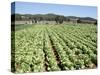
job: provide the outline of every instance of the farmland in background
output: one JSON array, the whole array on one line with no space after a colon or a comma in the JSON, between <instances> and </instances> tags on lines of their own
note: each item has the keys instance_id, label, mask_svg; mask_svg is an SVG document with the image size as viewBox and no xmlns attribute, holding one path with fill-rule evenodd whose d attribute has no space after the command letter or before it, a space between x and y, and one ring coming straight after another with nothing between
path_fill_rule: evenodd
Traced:
<instances>
[{"instance_id":1,"label":"farmland in background","mask_svg":"<svg viewBox=\"0 0 100 75\"><path fill-rule=\"evenodd\" d=\"M50 71L71 70L88 69L92 69L97 67L97 30L96 25L89 24L87 25L83 25L79 24L75 25L54 25L29 25L25 24L27 25L15 25L15 38L12 38L12 40L15 40L14 45L16 46L12 47L12 56L16 57L14 58L16 59L12 59L12 64L14 64L13 70L18 73L29 72L41 72Z\"/></svg>"}]
</instances>

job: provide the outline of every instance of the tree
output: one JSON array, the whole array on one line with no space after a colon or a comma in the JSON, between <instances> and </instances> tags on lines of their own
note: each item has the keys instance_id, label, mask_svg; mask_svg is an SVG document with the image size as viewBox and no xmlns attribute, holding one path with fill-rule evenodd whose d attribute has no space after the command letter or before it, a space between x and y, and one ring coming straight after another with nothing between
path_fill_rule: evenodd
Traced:
<instances>
[{"instance_id":1,"label":"tree","mask_svg":"<svg viewBox=\"0 0 100 75\"><path fill-rule=\"evenodd\" d=\"M57 24L62 24L65 19L65 17L63 16L56 16L55 20Z\"/></svg>"},{"instance_id":2,"label":"tree","mask_svg":"<svg viewBox=\"0 0 100 75\"><path fill-rule=\"evenodd\" d=\"M94 24L97 25L97 19Z\"/></svg>"},{"instance_id":3,"label":"tree","mask_svg":"<svg viewBox=\"0 0 100 75\"><path fill-rule=\"evenodd\" d=\"M15 14L17 15L13 15L15 16L15 20L22 20L22 18L20 14Z\"/></svg>"},{"instance_id":4,"label":"tree","mask_svg":"<svg viewBox=\"0 0 100 75\"><path fill-rule=\"evenodd\" d=\"M34 18L34 22L37 23L37 18Z\"/></svg>"},{"instance_id":5,"label":"tree","mask_svg":"<svg viewBox=\"0 0 100 75\"><path fill-rule=\"evenodd\" d=\"M59 17L58 15L55 19L55 20L58 25L59 21L58 23L59 19Z\"/></svg>"},{"instance_id":6,"label":"tree","mask_svg":"<svg viewBox=\"0 0 100 75\"><path fill-rule=\"evenodd\" d=\"M79 19L78 18L77 23L81 23L81 20Z\"/></svg>"}]
</instances>

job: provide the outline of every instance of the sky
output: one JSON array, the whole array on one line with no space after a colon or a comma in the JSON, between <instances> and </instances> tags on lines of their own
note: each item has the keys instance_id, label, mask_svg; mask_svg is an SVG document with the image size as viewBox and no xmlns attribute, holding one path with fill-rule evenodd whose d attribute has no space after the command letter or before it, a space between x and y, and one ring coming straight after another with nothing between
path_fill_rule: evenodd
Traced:
<instances>
[{"instance_id":1,"label":"sky","mask_svg":"<svg viewBox=\"0 0 100 75\"><path fill-rule=\"evenodd\" d=\"M51 4L47 3L49 4L45 3L35 3L31 2L33 3L29 2L15 2L15 13L24 14L46 14L51 13L60 15L69 16L85 17L91 17L97 19L97 7L93 6L87 6L73 5L69 5L65 4L67 5L59 4ZM11 10L13 14L13 10L14 8L12 3L12 10Z\"/></svg>"}]
</instances>

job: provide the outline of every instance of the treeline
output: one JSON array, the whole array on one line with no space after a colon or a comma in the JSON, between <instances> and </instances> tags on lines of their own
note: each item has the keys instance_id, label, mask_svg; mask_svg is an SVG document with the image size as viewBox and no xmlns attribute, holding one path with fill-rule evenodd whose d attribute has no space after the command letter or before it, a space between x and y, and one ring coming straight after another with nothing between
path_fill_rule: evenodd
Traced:
<instances>
[{"instance_id":1,"label":"treeline","mask_svg":"<svg viewBox=\"0 0 100 75\"><path fill-rule=\"evenodd\" d=\"M64 21L67 22L80 23L86 23L97 24L97 20L93 18L89 17L81 17L71 16L67 16L52 14L34 14L36 15L28 14L12 14L11 16L11 20L14 21L26 21L30 20L34 23L36 23L40 21L54 21L58 24L62 24Z\"/></svg>"}]
</instances>

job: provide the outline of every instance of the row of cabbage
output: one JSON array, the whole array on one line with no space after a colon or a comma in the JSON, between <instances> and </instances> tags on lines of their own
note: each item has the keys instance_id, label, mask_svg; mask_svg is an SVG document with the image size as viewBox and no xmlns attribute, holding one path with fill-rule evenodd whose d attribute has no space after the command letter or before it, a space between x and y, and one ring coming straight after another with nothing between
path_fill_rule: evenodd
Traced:
<instances>
[{"instance_id":1,"label":"row of cabbage","mask_svg":"<svg viewBox=\"0 0 100 75\"><path fill-rule=\"evenodd\" d=\"M81 36L77 35L78 34L83 31L79 31L76 29L74 27L72 31L74 31L74 29L78 31L76 32L71 33L67 30L69 30L68 27L66 29L65 27L63 28L56 26L58 27L53 27L49 29L55 30L53 32L53 33L56 37L57 38L58 38L57 42L58 41L60 45L62 45L63 50L65 50L67 55L68 55L70 59L74 66L74 69L80 69L91 68L95 68L97 65L97 49L96 42L93 42L88 40ZM86 33L82 33L84 34L88 33L88 34L90 33L89 30L85 30ZM94 33L95 36L98 34ZM81 25L80 28L81 30ZM87 28L90 29L92 28ZM73 58L73 62L72 60ZM75 60L76 58L76 62ZM68 48L65 48L66 47Z\"/></svg>"},{"instance_id":2,"label":"row of cabbage","mask_svg":"<svg viewBox=\"0 0 100 75\"><path fill-rule=\"evenodd\" d=\"M96 68L97 66L97 49L96 36L96 32L95 34L96 29L95 26L86 26L88 27L83 26L79 26L59 25L55 26L51 25L52 26L42 25L36 25L34 26L26 29L20 30L15 32L15 50L12 51L12 55L15 54L15 72L19 73L28 72L38 72L51 71L68 70L84 69L89 68ZM88 37L90 38L85 38ZM14 61L13 59L12 61ZM91 30L92 29L94 30Z\"/></svg>"},{"instance_id":3,"label":"row of cabbage","mask_svg":"<svg viewBox=\"0 0 100 75\"><path fill-rule=\"evenodd\" d=\"M44 64L44 58L45 60L43 49L43 36L41 31L43 30L38 27L33 27L35 28L22 29L24 30L16 31L15 34L15 72L19 73L28 72L33 72L31 71L38 72L45 71Z\"/></svg>"}]
</instances>

